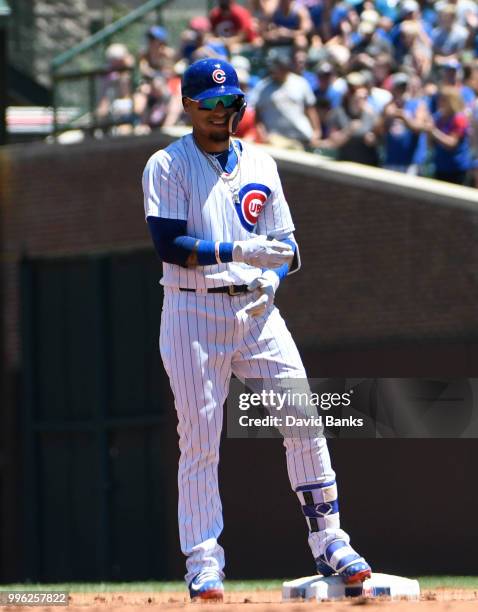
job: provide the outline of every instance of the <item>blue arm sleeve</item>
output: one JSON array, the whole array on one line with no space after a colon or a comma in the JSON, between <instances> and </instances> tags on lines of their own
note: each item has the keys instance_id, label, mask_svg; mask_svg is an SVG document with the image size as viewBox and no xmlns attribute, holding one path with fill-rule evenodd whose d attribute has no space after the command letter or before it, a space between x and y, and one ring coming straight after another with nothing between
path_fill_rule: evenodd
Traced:
<instances>
[{"instance_id":1,"label":"blue arm sleeve","mask_svg":"<svg viewBox=\"0 0 478 612\"><path fill-rule=\"evenodd\" d=\"M180 265L184 267L197 242L197 256L199 265L217 265L215 254L215 241L199 240L191 236L186 235L187 222L182 220L167 219L149 216L147 218L148 225L156 251L163 262ZM219 255L221 262L226 263L232 261L232 255L233 243L221 242L219 246Z\"/></svg>"},{"instance_id":2,"label":"blue arm sleeve","mask_svg":"<svg viewBox=\"0 0 478 612\"><path fill-rule=\"evenodd\" d=\"M288 264L284 264L278 268L272 269L273 272L276 273L279 278L281 282L287 275L291 266ZM290 245L294 251L294 258L296 255L296 246L295 242L290 239L284 239L280 241Z\"/></svg>"}]
</instances>

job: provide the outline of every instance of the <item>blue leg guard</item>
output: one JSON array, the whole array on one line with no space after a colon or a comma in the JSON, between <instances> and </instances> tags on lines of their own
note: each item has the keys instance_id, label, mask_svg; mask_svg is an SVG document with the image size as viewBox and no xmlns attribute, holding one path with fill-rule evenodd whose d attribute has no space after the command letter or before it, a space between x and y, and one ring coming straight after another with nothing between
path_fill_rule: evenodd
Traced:
<instances>
[{"instance_id":1,"label":"blue leg guard","mask_svg":"<svg viewBox=\"0 0 478 612\"><path fill-rule=\"evenodd\" d=\"M321 483L315 483L297 487L296 491L302 506L302 510L310 530L309 541L315 559L318 572L326 577L335 574L340 575L346 584L351 584L363 581L371 576L371 570L368 564L350 545L350 538L340 527L340 520L337 487L335 481Z\"/></svg>"}]
</instances>

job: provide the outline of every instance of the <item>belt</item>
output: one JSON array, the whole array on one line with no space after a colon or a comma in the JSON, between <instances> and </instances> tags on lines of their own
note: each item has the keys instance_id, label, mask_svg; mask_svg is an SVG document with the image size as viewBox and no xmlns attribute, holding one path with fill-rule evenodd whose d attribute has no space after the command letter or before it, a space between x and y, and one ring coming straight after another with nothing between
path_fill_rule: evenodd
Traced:
<instances>
[{"instance_id":1,"label":"belt","mask_svg":"<svg viewBox=\"0 0 478 612\"><path fill-rule=\"evenodd\" d=\"M228 286L213 287L207 289L207 293L226 293L230 296L235 296L243 294L249 292L247 285L226 285ZM191 288L179 288L180 291L197 292L197 289Z\"/></svg>"}]
</instances>

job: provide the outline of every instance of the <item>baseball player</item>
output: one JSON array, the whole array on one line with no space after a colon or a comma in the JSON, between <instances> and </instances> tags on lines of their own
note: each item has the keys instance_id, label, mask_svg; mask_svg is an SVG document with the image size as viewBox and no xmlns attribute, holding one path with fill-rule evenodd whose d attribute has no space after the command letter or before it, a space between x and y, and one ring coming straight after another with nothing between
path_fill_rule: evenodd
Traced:
<instances>
[{"instance_id":1,"label":"baseball player","mask_svg":"<svg viewBox=\"0 0 478 612\"><path fill-rule=\"evenodd\" d=\"M143 176L145 214L156 250L163 262L164 301L161 320L160 351L173 392L177 414L180 454L178 477L179 496L178 513L181 548L187 558L185 579L192 599L223 599L224 551L217 541L224 527L218 485L218 460L224 405L232 372L240 379L268 379L307 378L294 341L273 301L279 283L300 266L299 251L293 235L294 227L274 160L265 152L231 138L245 110L245 99L233 67L223 60L203 59L191 65L183 74L182 97L185 112L190 116L193 131L157 153L148 160ZM324 437L285 438L287 468L292 487L297 494L309 528L309 543L319 572L324 575L339 574L346 583L362 582L372 574L369 565L350 545L349 536L340 528L336 481Z\"/></svg>"}]
</instances>

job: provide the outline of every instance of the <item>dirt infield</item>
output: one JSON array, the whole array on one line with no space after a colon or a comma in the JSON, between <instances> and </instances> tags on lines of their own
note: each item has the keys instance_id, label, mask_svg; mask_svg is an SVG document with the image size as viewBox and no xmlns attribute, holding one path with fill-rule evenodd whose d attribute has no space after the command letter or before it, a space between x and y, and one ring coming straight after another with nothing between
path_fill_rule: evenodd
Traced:
<instances>
[{"instance_id":1,"label":"dirt infield","mask_svg":"<svg viewBox=\"0 0 478 612\"><path fill-rule=\"evenodd\" d=\"M151 612L173 612L178 610L185 611L191 610L205 612L272 612L278 610L282 612L307 612L320 606L326 612L351 612L351 608L358 605L366 605L377 609L377 612L387 609L392 609L397 612L432 612L447 612L451 610L461 612L471 612L478 609L478 591L471 589L439 589L425 590L419 602L373 600L360 598L323 603L298 601L282 603L280 590L254 591L243 591L226 593L224 603L190 603L185 592L162 592L140 593L128 592L106 593L71 593L68 612L85 612L85 608L101 612L138 612L138 608L146 609ZM43 612L60 612L61 608L53 607L39 609ZM3 608L11 612L12 608Z\"/></svg>"}]
</instances>

